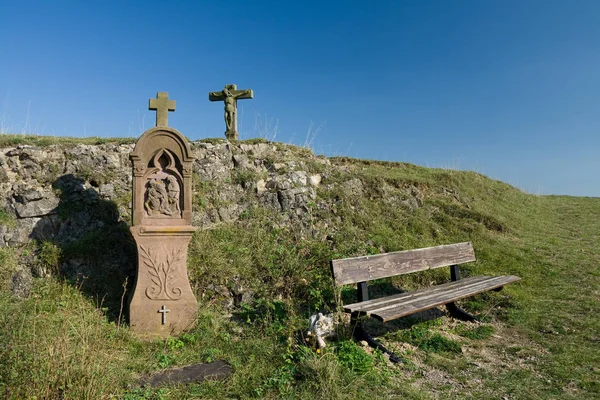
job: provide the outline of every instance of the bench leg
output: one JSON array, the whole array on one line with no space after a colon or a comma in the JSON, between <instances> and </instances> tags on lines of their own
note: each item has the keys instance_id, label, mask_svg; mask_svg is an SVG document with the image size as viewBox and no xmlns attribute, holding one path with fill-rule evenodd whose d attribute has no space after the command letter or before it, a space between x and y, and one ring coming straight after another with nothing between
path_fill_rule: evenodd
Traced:
<instances>
[{"instance_id":1,"label":"bench leg","mask_svg":"<svg viewBox=\"0 0 600 400\"><path fill-rule=\"evenodd\" d=\"M446 304L446 307L449 313L455 318L465 321L469 321L473 322L478 320L477 318L459 307L453 302Z\"/></svg>"},{"instance_id":2,"label":"bench leg","mask_svg":"<svg viewBox=\"0 0 600 400\"><path fill-rule=\"evenodd\" d=\"M446 308L452 317L465 321L477 321L478 319L464 310L459 307L453 302L446 304ZM451 281L457 281L461 279L460 269L457 264L450 266L451 270Z\"/></svg>"},{"instance_id":3,"label":"bench leg","mask_svg":"<svg viewBox=\"0 0 600 400\"><path fill-rule=\"evenodd\" d=\"M360 341L366 341L368 345L372 348L380 351L384 353L389 355L390 361L397 363L401 363L402 359L394 353L389 350L378 341L372 337L369 333L365 331L361 324L354 315L351 320L352 322L353 331L352 335L355 340Z\"/></svg>"}]
</instances>

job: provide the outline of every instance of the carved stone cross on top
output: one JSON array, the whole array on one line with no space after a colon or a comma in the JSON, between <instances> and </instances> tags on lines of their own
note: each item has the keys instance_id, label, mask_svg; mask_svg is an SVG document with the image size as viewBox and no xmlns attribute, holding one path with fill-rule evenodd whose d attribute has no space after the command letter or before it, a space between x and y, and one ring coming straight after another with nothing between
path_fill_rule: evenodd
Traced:
<instances>
[{"instance_id":1,"label":"carved stone cross on top","mask_svg":"<svg viewBox=\"0 0 600 400\"><path fill-rule=\"evenodd\" d=\"M168 92L157 92L157 99L149 99L149 110L156 110L156 127L164 127L168 126L168 111L175 111L176 104L175 100L168 100Z\"/></svg>"},{"instance_id":2,"label":"carved stone cross on top","mask_svg":"<svg viewBox=\"0 0 600 400\"><path fill-rule=\"evenodd\" d=\"M225 135L227 139L234 140L238 140L237 121L237 99L253 99L253 93L252 89L238 90L236 84L227 84L222 91L216 92L209 92L209 101L223 101L225 106L224 113L224 117L226 125L226 130Z\"/></svg>"}]
</instances>

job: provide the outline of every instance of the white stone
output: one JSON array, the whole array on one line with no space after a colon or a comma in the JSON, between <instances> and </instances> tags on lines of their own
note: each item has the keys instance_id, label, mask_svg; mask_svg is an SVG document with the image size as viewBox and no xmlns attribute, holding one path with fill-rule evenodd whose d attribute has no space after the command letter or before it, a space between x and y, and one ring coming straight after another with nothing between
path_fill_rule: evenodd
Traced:
<instances>
[{"instance_id":1,"label":"white stone","mask_svg":"<svg viewBox=\"0 0 600 400\"><path fill-rule=\"evenodd\" d=\"M312 186L316 186L320 185L322 178L320 174L318 174L310 176L310 183Z\"/></svg>"}]
</instances>

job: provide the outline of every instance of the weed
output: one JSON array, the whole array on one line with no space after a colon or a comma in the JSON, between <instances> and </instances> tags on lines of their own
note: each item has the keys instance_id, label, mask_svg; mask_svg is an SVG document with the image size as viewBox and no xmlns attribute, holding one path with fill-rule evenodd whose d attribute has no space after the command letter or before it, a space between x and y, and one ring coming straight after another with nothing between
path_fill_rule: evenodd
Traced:
<instances>
[{"instance_id":1,"label":"weed","mask_svg":"<svg viewBox=\"0 0 600 400\"><path fill-rule=\"evenodd\" d=\"M184 347L185 346L185 342L183 340L173 337L169 337L167 340L167 344L170 349L173 350L179 349Z\"/></svg>"},{"instance_id":2,"label":"weed","mask_svg":"<svg viewBox=\"0 0 600 400\"><path fill-rule=\"evenodd\" d=\"M447 338L443 336L438 333L435 333L430 336L426 338L418 343L418 347L423 350L438 353L438 352L461 353L461 347L457 342Z\"/></svg>"},{"instance_id":3,"label":"weed","mask_svg":"<svg viewBox=\"0 0 600 400\"><path fill-rule=\"evenodd\" d=\"M222 354L220 350L216 348L207 348L202 352L201 359L205 362L212 362L218 359L218 357Z\"/></svg>"},{"instance_id":4,"label":"weed","mask_svg":"<svg viewBox=\"0 0 600 400\"><path fill-rule=\"evenodd\" d=\"M157 365L162 369L164 369L172 365L174 361L171 355L160 353L156 355Z\"/></svg>"},{"instance_id":5,"label":"weed","mask_svg":"<svg viewBox=\"0 0 600 400\"><path fill-rule=\"evenodd\" d=\"M273 371L272 375L265 379L260 386L253 390L256 397L263 397L268 390L274 390L281 395L283 395L290 391L291 385L294 381L295 368L290 365L285 365Z\"/></svg>"},{"instance_id":6,"label":"weed","mask_svg":"<svg viewBox=\"0 0 600 400\"><path fill-rule=\"evenodd\" d=\"M244 140L244 143L253 145L256 144L267 144L271 142L265 138L254 138L252 139Z\"/></svg>"},{"instance_id":7,"label":"weed","mask_svg":"<svg viewBox=\"0 0 600 400\"><path fill-rule=\"evenodd\" d=\"M352 371L362 374L372 371L373 367L373 358L365 352L362 348L352 341L340 341L336 347L336 351L340 364Z\"/></svg>"},{"instance_id":8,"label":"weed","mask_svg":"<svg viewBox=\"0 0 600 400\"><path fill-rule=\"evenodd\" d=\"M49 271L57 275L60 273L59 268L62 255L62 252L59 246L52 242L48 241L44 241L39 244L38 258L41 264L42 269Z\"/></svg>"},{"instance_id":9,"label":"weed","mask_svg":"<svg viewBox=\"0 0 600 400\"><path fill-rule=\"evenodd\" d=\"M200 143L207 143L215 145L217 144L221 144L226 142L226 139L220 138L205 138L198 141Z\"/></svg>"},{"instance_id":10,"label":"weed","mask_svg":"<svg viewBox=\"0 0 600 400\"><path fill-rule=\"evenodd\" d=\"M14 249L6 247L0 247L0 291L7 290L9 281L12 275L17 269L17 259L16 252Z\"/></svg>"},{"instance_id":11,"label":"weed","mask_svg":"<svg viewBox=\"0 0 600 400\"><path fill-rule=\"evenodd\" d=\"M487 325L477 325L473 327L464 324L457 327L456 332L459 335L463 337L475 340L481 340L486 339L492 336L494 332L493 326Z\"/></svg>"},{"instance_id":12,"label":"weed","mask_svg":"<svg viewBox=\"0 0 600 400\"><path fill-rule=\"evenodd\" d=\"M3 226L14 227L16 223L15 217L11 214L5 210L1 209L0 210L0 226L5 225Z\"/></svg>"},{"instance_id":13,"label":"weed","mask_svg":"<svg viewBox=\"0 0 600 400\"><path fill-rule=\"evenodd\" d=\"M236 169L233 173L232 179L232 183L244 186L255 181L259 179L259 175L256 172L248 170L240 170Z\"/></svg>"},{"instance_id":14,"label":"weed","mask_svg":"<svg viewBox=\"0 0 600 400\"><path fill-rule=\"evenodd\" d=\"M129 390L121 394L120 398L124 400L166 400L169 390L165 388L154 389L152 388L134 388L136 389Z\"/></svg>"},{"instance_id":15,"label":"weed","mask_svg":"<svg viewBox=\"0 0 600 400\"><path fill-rule=\"evenodd\" d=\"M440 333L432 331L429 329L434 322L429 323L422 323L412 326L410 329L400 330L389 335L395 339L393 340L403 341L411 344L426 352L441 353L439 352L456 353L461 353L461 346L455 341L442 336Z\"/></svg>"},{"instance_id":16,"label":"weed","mask_svg":"<svg viewBox=\"0 0 600 400\"><path fill-rule=\"evenodd\" d=\"M131 144L135 142L136 138L110 138L90 137L84 138L68 137L48 136L24 134L0 134L0 147L5 147L22 145L45 146L55 145L57 144L65 146L76 145L80 144L97 145L113 143L116 144Z\"/></svg>"}]
</instances>

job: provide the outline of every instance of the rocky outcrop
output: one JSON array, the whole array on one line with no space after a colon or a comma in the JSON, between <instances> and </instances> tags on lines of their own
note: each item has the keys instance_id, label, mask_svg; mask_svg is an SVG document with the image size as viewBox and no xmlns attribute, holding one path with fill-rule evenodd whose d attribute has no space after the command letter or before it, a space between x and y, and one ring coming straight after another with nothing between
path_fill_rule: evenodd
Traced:
<instances>
[{"instance_id":1,"label":"rocky outcrop","mask_svg":"<svg viewBox=\"0 0 600 400\"><path fill-rule=\"evenodd\" d=\"M131 167L129 156L134 144L52 145L44 147L20 146L0 149L0 208L11 223L0 223L0 246L22 247L33 240L54 242L69 249L71 257L63 257L61 269L73 277L84 276L90 267L82 255L78 255L76 244L96 234L101 241L127 231L130 219L131 185ZM363 197L366 189L363 182L340 167L331 164L327 158L315 156L307 150L288 145L266 142L232 142L216 140L190 143L196 159L194 166L194 207L193 224L202 229L218 224L236 221L251 207L263 207L282 214L288 224L296 224L310 234L312 229L326 229L329 221L312 221L310 209L328 210L336 200L319 194L337 190L338 186L349 197ZM112 257L101 257L107 269L114 268L127 275L133 267L123 240L115 240L106 251L112 253ZM399 189L388 186L381 188L381 193L403 207L420 207L422 197L417 188ZM12 278L16 293L25 294L28 277L27 273L20 272Z\"/></svg>"}]
</instances>

